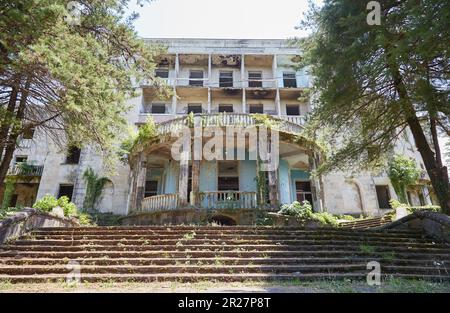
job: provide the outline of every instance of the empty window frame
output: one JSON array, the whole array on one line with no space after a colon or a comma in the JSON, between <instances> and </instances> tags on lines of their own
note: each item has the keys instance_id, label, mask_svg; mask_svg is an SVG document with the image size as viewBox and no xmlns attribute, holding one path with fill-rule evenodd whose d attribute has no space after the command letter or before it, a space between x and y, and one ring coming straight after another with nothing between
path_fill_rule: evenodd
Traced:
<instances>
[{"instance_id":1,"label":"empty window frame","mask_svg":"<svg viewBox=\"0 0 450 313\"><path fill-rule=\"evenodd\" d=\"M26 156L16 156L15 159L15 164L21 163L25 163L27 162L27 158L29 157Z\"/></svg>"},{"instance_id":2,"label":"empty window frame","mask_svg":"<svg viewBox=\"0 0 450 313\"><path fill-rule=\"evenodd\" d=\"M310 181L297 181L295 182L296 192L296 197L297 201L302 202L306 200L307 201L312 205L313 205L312 193L311 189L311 185Z\"/></svg>"},{"instance_id":3,"label":"empty window frame","mask_svg":"<svg viewBox=\"0 0 450 313\"><path fill-rule=\"evenodd\" d=\"M144 197L148 197L155 196L159 193L157 192L158 188L158 181L156 180L150 180L145 182L145 188Z\"/></svg>"},{"instance_id":4,"label":"empty window frame","mask_svg":"<svg viewBox=\"0 0 450 313\"><path fill-rule=\"evenodd\" d=\"M284 72L283 75L283 86L286 88L297 88L297 85L296 76L295 72Z\"/></svg>"},{"instance_id":5,"label":"empty window frame","mask_svg":"<svg viewBox=\"0 0 450 313\"><path fill-rule=\"evenodd\" d=\"M200 104L188 104L188 112L187 112L188 114L192 112L194 114L198 114L202 113L202 105Z\"/></svg>"},{"instance_id":6,"label":"empty window frame","mask_svg":"<svg viewBox=\"0 0 450 313\"><path fill-rule=\"evenodd\" d=\"M159 68L155 70L155 76L159 78L166 79L169 77L169 70L164 68Z\"/></svg>"},{"instance_id":7,"label":"empty window frame","mask_svg":"<svg viewBox=\"0 0 450 313\"><path fill-rule=\"evenodd\" d=\"M163 103L155 103L151 105L151 113L154 114L165 114L166 112L166 105Z\"/></svg>"},{"instance_id":8,"label":"empty window frame","mask_svg":"<svg viewBox=\"0 0 450 313\"><path fill-rule=\"evenodd\" d=\"M233 71L220 71L219 76L219 87L233 87Z\"/></svg>"},{"instance_id":9,"label":"empty window frame","mask_svg":"<svg viewBox=\"0 0 450 313\"><path fill-rule=\"evenodd\" d=\"M239 182L238 165L238 161L218 161L218 191L239 191Z\"/></svg>"},{"instance_id":10,"label":"empty window frame","mask_svg":"<svg viewBox=\"0 0 450 313\"><path fill-rule=\"evenodd\" d=\"M233 105L231 104L219 104L219 113L225 112L229 113L233 113Z\"/></svg>"},{"instance_id":11,"label":"empty window frame","mask_svg":"<svg viewBox=\"0 0 450 313\"><path fill-rule=\"evenodd\" d=\"M376 190L378 203L380 209L390 209L390 203L389 205L390 196L389 189L388 185L377 185L375 186Z\"/></svg>"},{"instance_id":12,"label":"empty window frame","mask_svg":"<svg viewBox=\"0 0 450 313\"><path fill-rule=\"evenodd\" d=\"M81 151L81 149L77 147L73 146L69 147L66 158L66 164L78 164L80 159Z\"/></svg>"},{"instance_id":13,"label":"empty window frame","mask_svg":"<svg viewBox=\"0 0 450 313\"><path fill-rule=\"evenodd\" d=\"M69 201L72 201L73 192L74 188L74 185L72 184L60 184L59 188L58 197L59 198L63 196L67 196L69 199Z\"/></svg>"},{"instance_id":14,"label":"empty window frame","mask_svg":"<svg viewBox=\"0 0 450 313\"><path fill-rule=\"evenodd\" d=\"M249 71L248 74L248 86L251 87L262 87L262 72L260 71Z\"/></svg>"},{"instance_id":15,"label":"empty window frame","mask_svg":"<svg viewBox=\"0 0 450 313\"><path fill-rule=\"evenodd\" d=\"M203 86L203 71L199 70L191 70L189 76L189 85L192 86Z\"/></svg>"},{"instance_id":16,"label":"empty window frame","mask_svg":"<svg viewBox=\"0 0 450 313\"><path fill-rule=\"evenodd\" d=\"M300 115L300 106L296 104L287 104L286 107L286 113L287 115L298 116Z\"/></svg>"},{"instance_id":17,"label":"empty window frame","mask_svg":"<svg viewBox=\"0 0 450 313\"><path fill-rule=\"evenodd\" d=\"M259 114L263 114L264 112L264 106L261 104L250 104L249 107L249 113L252 114L258 113Z\"/></svg>"}]
</instances>

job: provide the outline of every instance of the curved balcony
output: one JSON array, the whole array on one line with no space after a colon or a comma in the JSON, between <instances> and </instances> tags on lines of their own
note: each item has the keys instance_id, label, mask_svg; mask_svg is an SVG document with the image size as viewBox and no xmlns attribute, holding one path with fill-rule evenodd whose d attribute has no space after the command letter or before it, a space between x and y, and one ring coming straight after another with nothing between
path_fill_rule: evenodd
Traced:
<instances>
[{"instance_id":1,"label":"curved balcony","mask_svg":"<svg viewBox=\"0 0 450 313\"><path fill-rule=\"evenodd\" d=\"M188 115L166 121L158 124L158 132L160 135L167 134L173 131L176 131L188 125L196 127L225 126L246 126L259 125L261 124L255 116L251 114L239 113L215 113L211 114L195 114L192 121ZM297 134L301 132L304 128L299 124L304 122L304 118L300 116L284 117L279 118L268 115L267 120L275 125L276 129L283 132Z\"/></svg>"}]
</instances>

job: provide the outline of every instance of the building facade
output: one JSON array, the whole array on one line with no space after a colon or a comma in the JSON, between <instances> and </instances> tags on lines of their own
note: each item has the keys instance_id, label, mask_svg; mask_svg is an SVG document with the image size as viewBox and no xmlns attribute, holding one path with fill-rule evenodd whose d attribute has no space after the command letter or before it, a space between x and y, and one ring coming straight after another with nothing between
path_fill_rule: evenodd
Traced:
<instances>
[{"instance_id":1,"label":"building facade","mask_svg":"<svg viewBox=\"0 0 450 313\"><path fill-rule=\"evenodd\" d=\"M170 99L161 100L154 85L148 82L139 83L140 96L129 100L131 108L127 115L128 123L137 128L151 117L157 125L158 138L130 156L129 165L119 164L104 189L97 206L100 211L124 215L147 215L149 222L186 222L218 215L232 223L250 223L255 221L255 209L261 208L276 209L282 204L309 199L316 211L327 211L334 214L379 215L389 209L388 200L397 197L386 174L336 172L317 178L310 174L321 162L320 148L306 143L298 138L311 107L304 95L310 84L310 78L304 70L298 70L295 66L300 57L300 51L283 40L185 39L146 39L150 43L166 45L168 54L158 57L158 67L155 74L174 91ZM37 131L22 140L10 170L10 176L16 176L13 204L28 206L46 194L69 196L79 207L83 206L86 189L83 173L89 167L100 175L105 175L102 157L91 147L60 151L53 142ZM198 147L205 148L211 133L204 134L209 127L219 128L256 126L260 124L278 126L278 168L260 174L261 160L252 156L254 149L248 141L239 136L239 130L232 136L234 144L231 148L227 146L220 153L224 159L192 158L177 161L170 151L176 141L172 131L178 127L200 128L202 133L193 135L203 139ZM431 204L433 196L425 173L419 185L407 191L410 202L415 205ZM397 152L414 158L423 169L421 160L410 134L406 133L397 148ZM243 156L238 160L227 157L231 154ZM268 146L272 142L269 135Z\"/></svg>"}]
</instances>

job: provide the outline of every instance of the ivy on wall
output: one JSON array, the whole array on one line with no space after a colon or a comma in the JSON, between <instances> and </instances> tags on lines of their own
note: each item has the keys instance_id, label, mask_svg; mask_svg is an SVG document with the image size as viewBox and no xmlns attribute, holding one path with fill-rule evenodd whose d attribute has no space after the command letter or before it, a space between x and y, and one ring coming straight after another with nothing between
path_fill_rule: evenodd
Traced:
<instances>
[{"instance_id":1,"label":"ivy on wall","mask_svg":"<svg viewBox=\"0 0 450 313\"><path fill-rule=\"evenodd\" d=\"M409 203L407 198L406 191L407 186L415 184L420 176L421 170L417 167L416 163L413 159L406 157L402 155L395 155L388 165L388 175L390 179L396 193L401 203Z\"/></svg>"},{"instance_id":2,"label":"ivy on wall","mask_svg":"<svg viewBox=\"0 0 450 313\"><path fill-rule=\"evenodd\" d=\"M15 185L17 178L13 176L6 176L4 183L6 183L5 184L2 203L1 208L4 209L8 208L10 205L11 200L13 196L15 188Z\"/></svg>"},{"instance_id":3,"label":"ivy on wall","mask_svg":"<svg viewBox=\"0 0 450 313\"><path fill-rule=\"evenodd\" d=\"M102 193L105 184L111 180L106 177L100 177L95 173L91 167L90 167L84 172L83 177L87 184L86 189L86 193L85 198L83 204L84 209L94 209Z\"/></svg>"}]
</instances>

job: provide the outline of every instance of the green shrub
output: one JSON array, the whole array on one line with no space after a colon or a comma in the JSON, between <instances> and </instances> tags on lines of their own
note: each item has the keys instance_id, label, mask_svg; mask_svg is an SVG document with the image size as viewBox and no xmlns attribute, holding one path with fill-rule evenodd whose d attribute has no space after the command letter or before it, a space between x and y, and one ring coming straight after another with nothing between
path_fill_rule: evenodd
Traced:
<instances>
[{"instance_id":1,"label":"green shrub","mask_svg":"<svg viewBox=\"0 0 450 313\"><path fill-rule=\"evenodd\" d=\"M92 217L87 213L80 213L79 216L78 215L80 225L86 226L95 225L92 220Z\"/></svg>"},{"instance_id":2,"label":"green shrub","mask_svg":"<svg viewBox=\"0 0 450 313\"><path fill-rule=\"evenodd\" d=\"M37 201L36 202L33 206L33 208L35 208L41 210L45 212L49 212L58 205L58 200L53 196L48 194L44 196L44 197Z\"/></svg>"},{"instance_id":3,"label":"green shrub","mask_svg":"<svg viewBox=\"0 0 450 313\"><path fill-rule=\"evenodd\" d=\"M326 225L337 226L338 224L337 218L333 215L327 212L317 213L313 212L311 204L307 201L303 201L301 205L298 201L294 201L294 202L290 204L282 205L281 210L277 213L284 215L294 216L302 220L311 220L319 222Z\"/></svg>"},{"instance_id":4,"label":"green shrub","mask_svg":"<svg viewBox=\"0 0 450 313\"><path fill-rule=\"evenodd\" d=\"M63 209L64 213L64 215L68 217L71 216L77 216L77 208L75 204L69 201L69 199L67 196L63 196L58 199L58 205Z\"/></svg>"}]
</instances>

